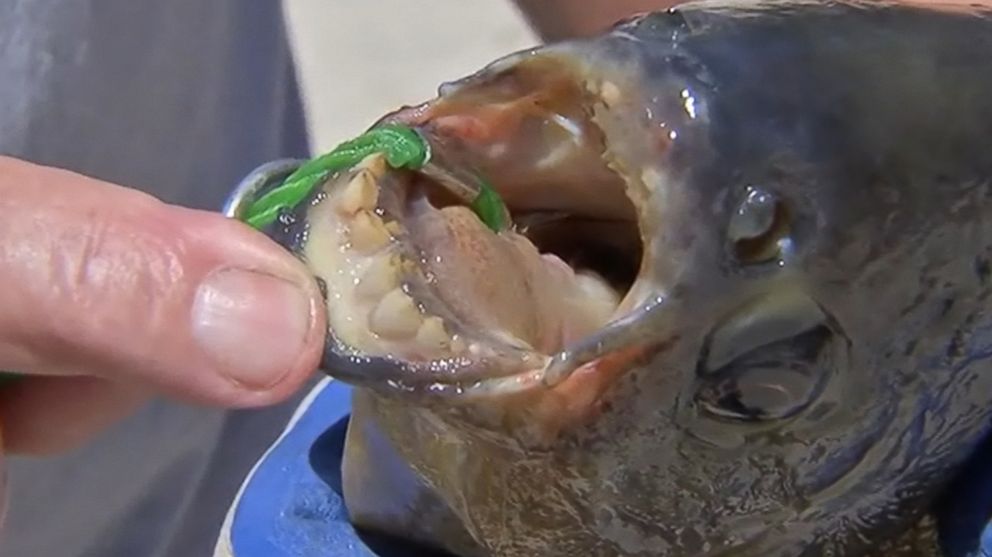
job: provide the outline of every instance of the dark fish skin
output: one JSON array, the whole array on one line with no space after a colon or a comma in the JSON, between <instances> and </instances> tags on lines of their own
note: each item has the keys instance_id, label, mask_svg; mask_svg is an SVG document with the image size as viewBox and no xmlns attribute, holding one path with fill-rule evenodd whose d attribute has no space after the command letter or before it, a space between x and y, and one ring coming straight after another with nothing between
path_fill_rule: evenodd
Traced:
<instances>
[{"instance_id":1,"label":"dark fish skin","mask_svg":"<svg viewBox=\"0 0 992 557\"><path fill-rule=\"evenodd\" d=\"M494 411L488 406L450 409L358 389L346 449L345 496L356 524L441 546L465 557L500 556L583 557L861 555L902 534L926 512L927 506L989 428L992 408L992 316L989 311L992 268L992 13L969 8L940 10L876 3L823 2L731 3L701 3L632 19L599 38L547 47L510 58L466 81L480 84L493 72L543 56L572 61L615 82L632 105L601 114L608 147L630 178L646 243L639 287L643 298L665 299L664 307L638 325L642 337L657 340L647 358L623 372L600 397L595 418L567 424L550 442L534 443L513 427L497 428L471 414ZM750 186L777 199L788 226L770 240L774 256L767 260L736 239L755 222L735 217ZM778 316L788 324L813 316L818 328L795 330L738 353L746 333L721 341L732 315L759 315L758 336L774 328ZM718 353L730 354L725 361L706 363Z\"/></svg>"}]
</instances>

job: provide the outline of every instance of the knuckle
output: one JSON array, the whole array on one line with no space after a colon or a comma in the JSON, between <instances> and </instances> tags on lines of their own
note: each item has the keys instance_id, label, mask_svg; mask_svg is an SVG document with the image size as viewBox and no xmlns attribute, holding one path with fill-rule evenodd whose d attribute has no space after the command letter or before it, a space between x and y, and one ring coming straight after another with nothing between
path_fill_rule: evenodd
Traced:
<instances>
[{"instance_id":1,"label":"knuckle","mask_svg":"<svg viewBox=\"0 0 992 557\"><path fill-rule=\"evenodd\" d=\"M139 318L146 326L153 325L168 308L184 275L182 246L175 236L167 233L151 219L141 222L121 217L105 210L94 210L75 226L66 229L52 247L48 264L49 287L53 299L86 316L88 323L102 330L118 330Z\"/></svg>"}]
</instances>

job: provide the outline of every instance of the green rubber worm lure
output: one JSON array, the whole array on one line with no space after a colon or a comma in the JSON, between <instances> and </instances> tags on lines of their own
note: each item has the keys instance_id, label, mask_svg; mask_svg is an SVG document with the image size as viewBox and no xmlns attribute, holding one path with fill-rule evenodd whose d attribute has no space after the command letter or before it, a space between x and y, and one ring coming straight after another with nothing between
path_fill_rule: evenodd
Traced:
<instances>
[{"instance_id":1,"label":"green rubber worm lure","mask_svg":"<svg viewBox=\"0 0 992 557\"><path fill-rule=\"evenodd\" d=\"M398 125L384 125L375 128L356 138L341 144L331 152L313 159L302 165L278 186L261 197L248 207L243 220L254 228L262 228L274 222L282 211L292 208L304 200L315 186L332 174L353 167L372 154L382 153L390 166L397 169L419 170L429 163L430 147L421 135L409 127ZM471 208L491 230L498 232L507 227L506 207L497 193L485 180L478 178L479 195L471 202Z\"/></svg>"}]
</instances>

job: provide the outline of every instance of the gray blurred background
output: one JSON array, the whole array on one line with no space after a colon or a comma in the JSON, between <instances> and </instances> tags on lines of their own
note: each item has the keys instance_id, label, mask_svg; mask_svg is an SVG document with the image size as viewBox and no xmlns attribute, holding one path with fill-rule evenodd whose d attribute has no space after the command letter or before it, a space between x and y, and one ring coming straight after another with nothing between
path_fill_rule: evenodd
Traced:
<instances>
[{"instance_id":1,"label":"gray blurred background","mask_svg":"<svg viewBox=\"0 0 992 557\"><path fill-rule=\"evenodd\" d=\"M315 153L327 151L338 143L362 132L381 115L404 104L411 104L431 98L439 84L472 72L501 55L536 44L537 40L509 0L284 0L284 7L291 31L307 107Z\"/></svg>"}]
</instances>

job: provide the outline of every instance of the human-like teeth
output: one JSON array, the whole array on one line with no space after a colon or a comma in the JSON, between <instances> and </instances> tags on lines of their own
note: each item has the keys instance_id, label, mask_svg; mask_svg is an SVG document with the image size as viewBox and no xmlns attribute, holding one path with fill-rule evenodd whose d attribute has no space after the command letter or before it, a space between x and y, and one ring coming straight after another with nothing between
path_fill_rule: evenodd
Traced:
<instances>
[{"instance_id":1,"label":"human-like teeth","mask_svg":"<svg viewBox=\"0 0 992 557\"><path fill-rule=\"evenodd\" d=\"M396 237L399 236L403 229L402 228L398 221L390 221L385 224L386 229L392 236Z\"/></svg>"},{"instance_id":2,"label":"human-like teeth","mask_svg":"<svg viewBox=\"0 0 992 557\"><path fill-rule=\"evenodd\" d=\"M391 237L385 225L379 216L367 211L361 211L356 213L350 224L349 231L349 238L352 248L365 253L370 253L376 251L389 243Z\"/></svg>"},{"instance_id":3,"label":"human-like teeth","mask_svg":"<svg viewBox=\"0 0 992 557\"><path fill-rule=\"evenodd\" d=\"M387 168L386 164L387 162L385 158L382 154L374 154L366 157L356 166L361 169L366 169L372 172L375 177L381 177L386 172Z\"/></svg>"},{"instance_id":4,"label":"human-like teeth","mask_svg":"<svg viewBox=\"0 0 992 557\"><path fill-rule=\"evenodd\" d=\"M601 85L601 89L600 96L608 107L615 107L621 100L622 94L618 86L612 82L608 81L604 81Z\"/></svg>"},{"instance_id":5,"label":"human-like teeth","mask_svg":"<svg viewBox=\"0 0 992 557\"><path fill-rule=\"evenodd\" d=\"M620 304L620 298L616 291L602 278L596 274L588 271L578 271L575 276L575 281L580 290L590 298L600 303L611 306L614 308Z\"/></svg>"},{"instance_id":6,"label":"human-like teeth","mask_svg":"<svg viewBox=\"0 0 992 557\"><path fill-rule=\"evenodd\" d=\"M620 296L604 279L593 273L580 270L575 276L575 283L582 295L584 305L587 311L597 318L605 321L615 312L621 301Z\"/></svg>"},{"instance_id":7,"label":"human-like teeth","mask_svg":"<svg viewBox=\"0 0 992 557\"><path fill-rule=\"evenodd\" d=\"M426 318L417 331L416 340L419 345L425 348L433 350L444 350L449 348L451 343L450 337L447 333L442 319L436 316L431 316Z\"/></svg>"},{"instance_id":8,"label":"human-like teeth","mask_svg":"<svg viewBox=\"0 0 992 557\"><path fill-rule=\"evenodd\" d=\"M379 189L372 171L363 169L354 176L344 189L337 203L338 210L345 215L353 215L362 210L370 211L375 208L378 200Z\"/></svg>"},{"instance_id":9,"label":"human-like teeth","mask_svg":"<svg viewBox=\"0 0 992 557\"><path fill-rule=\"evenodd\" d=\"M356 294L367 299L379 299L398 286L400 274L400 263L398 255L387 253L374 258L362 274L356 285Z\"/></svg>"},{"instance_id":10,"label":"human-like teeth","mask_svg":"<svg viewBox=\"0 0 992 557\"><path fill-rule=\"evenodd\" d=\"M372 311L369 317L369 327L372 332L380 336L393 340L410 338L417 334L424 319L412 298L400 288L396 288L388 293Z\"/></svg>"}]
</instances>

